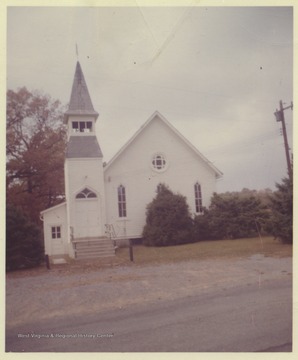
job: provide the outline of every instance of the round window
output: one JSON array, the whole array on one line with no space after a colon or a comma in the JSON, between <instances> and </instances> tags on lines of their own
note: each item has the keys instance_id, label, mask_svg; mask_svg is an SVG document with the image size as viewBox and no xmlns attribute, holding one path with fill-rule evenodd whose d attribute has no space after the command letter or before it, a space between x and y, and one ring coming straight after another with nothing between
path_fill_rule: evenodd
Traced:
<instances>
[{"instance_id":1,"label":"round window","mask_svg":"<svg viewBox=\"0 0 298 360\"><path fill-rule=\"evenodd\" d=\"M155 170L160 171L164 170L165 169L167 164L165 159L164 155L160 154L155 154L152 159L152 165Z\"/></svg>"}]
</instances>

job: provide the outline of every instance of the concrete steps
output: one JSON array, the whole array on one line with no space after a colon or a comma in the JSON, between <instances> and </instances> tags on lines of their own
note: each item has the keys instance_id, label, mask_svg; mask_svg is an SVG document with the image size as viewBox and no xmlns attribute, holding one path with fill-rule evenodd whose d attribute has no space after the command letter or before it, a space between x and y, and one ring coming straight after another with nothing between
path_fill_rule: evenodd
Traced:
<instances>
[{"instance_id":1,"label":"concrete steps","mask_svg":"<svg viewBox=\"0 0 298 360\"><path fill-rule=\"evenodd\" d=\"M100 238L84 238L76 239L72 240L75 253L75 259L79 260L82 259L92 259L104 257L108 257L115 256L115 248L114 243L111 239L104 237Z\"/></svg>"}]
</instances>

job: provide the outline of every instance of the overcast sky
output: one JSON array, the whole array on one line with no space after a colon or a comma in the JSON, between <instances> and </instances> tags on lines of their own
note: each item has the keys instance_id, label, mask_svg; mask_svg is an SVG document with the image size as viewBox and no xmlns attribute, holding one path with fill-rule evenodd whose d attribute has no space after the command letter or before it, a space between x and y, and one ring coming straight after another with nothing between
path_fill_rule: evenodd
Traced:
<instances>
[{"instance_id":1,"label":"overcast sky","mask_svg":"<svg viewBox=\"0 0 298 360\"><path fill-rule=\"evenodd\" d=\"M217 184L217 192L238 191L245 187L252 189L275 188L275 183L285 176L287 171L283 138L280 134L281 124L276 122L273 114L282 99L287 107L293 99L293 13L290 7L168 7L8 7L7 28L7 87L14 90L25 85L30 90L41 90L66 104L69 100L76 62L76 42L78 46L79 58L94 106L100 114L97 124L97 132L105 161L109 160L152 114L156 109L214 164L225 175ZM286 110L285 115L290 146L292 147L292 110Z\"/></svg>"}]
</instances>

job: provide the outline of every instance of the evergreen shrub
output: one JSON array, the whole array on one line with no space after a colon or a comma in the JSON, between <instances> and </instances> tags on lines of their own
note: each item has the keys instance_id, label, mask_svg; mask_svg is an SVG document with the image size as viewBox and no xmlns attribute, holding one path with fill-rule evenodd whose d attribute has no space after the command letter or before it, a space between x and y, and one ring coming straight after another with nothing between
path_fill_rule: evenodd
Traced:
<instances>
[{"instance_id":1,"label":"evergreen shrub","mask_svg":"<svg viewBox=\"0 0 298 360\"><path fill-rule=\"evenodd\" d=\"M189 243L193 241L192 232L193 227L191 215L185 197L179 194L175 194L165 185L163 184L159 186L158 193L151 203L147 206L146 217L146 224L143 230L143 244L149 246L165 246Z\"/></svg>"}]
</instances>

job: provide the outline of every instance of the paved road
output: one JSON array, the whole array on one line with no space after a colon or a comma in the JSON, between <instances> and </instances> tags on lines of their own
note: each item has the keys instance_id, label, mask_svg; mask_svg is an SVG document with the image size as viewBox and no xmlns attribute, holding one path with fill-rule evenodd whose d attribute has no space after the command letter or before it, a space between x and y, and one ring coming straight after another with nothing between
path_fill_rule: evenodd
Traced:
<instances>
[{"instance_id":1,"label":"paved road","mask_svg":"<svg viewBox=\"0 0 298 360\"><path fill-rule=\"evenodd\" d=\"M226 290L222 289L198 296L190 296L182 299L169 301L161 301L150 305L116 310L112 312L96 314L79 318L65 318L37 324L28 324L16 329L9 329L6 333L6 351L19 352L195 352L287 352L292 351L292 286L291 279L284 279L264 282L261 287L244 285Z\"/></svg>"}]
</instances>

